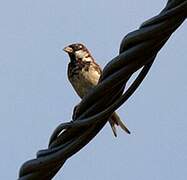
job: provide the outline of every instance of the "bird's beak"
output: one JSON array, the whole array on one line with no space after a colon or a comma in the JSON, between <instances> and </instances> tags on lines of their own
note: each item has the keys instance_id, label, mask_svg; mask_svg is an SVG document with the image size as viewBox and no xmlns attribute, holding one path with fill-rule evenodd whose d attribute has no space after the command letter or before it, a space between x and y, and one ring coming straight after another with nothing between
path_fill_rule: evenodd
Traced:
<instances>
[{"instance_id":1,"label":"bird's beak","mask_svg":"<svg viewBox=\"0 0 187 180\"><path fill-rule=\"evenodd\" d=\"M68 46L63 49L63 50L68 53L72 53L73 51L74 50L70 47Z\"/></svg>"}]
</instances>

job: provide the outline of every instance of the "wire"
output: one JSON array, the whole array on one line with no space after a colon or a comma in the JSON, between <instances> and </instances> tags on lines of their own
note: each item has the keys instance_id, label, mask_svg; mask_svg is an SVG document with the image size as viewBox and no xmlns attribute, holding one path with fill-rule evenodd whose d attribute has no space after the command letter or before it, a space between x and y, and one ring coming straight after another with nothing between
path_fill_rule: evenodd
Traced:
<instances>
[{"instance_id":1,"label":"wire","mask_svg":"<svg viewBox=\"0 0 187 180\"><path fill-rule=\"evenodd\" d=\"M156 16L143 23L139 29L128 34L122 40L118 56L111 60L104 68L102 77L100 79L99 83L92 92L90 92L87 96L83 98L79 106L79 110L74 115L74 120L69 122L60 124L54 131L49 141L48 149L40 150L37 154L37 158L24 163L20 169L18 180L49 180L53 178L69 157L76 153L92 140L103 127L106 123L108 119L114 111L127 101L127 100L139 86L149 71L159 51L164 45L172 34L183 22L187 16L187 0L168 0L165 8ZM134 73L141 68L141 70L138 76L127 90L125 90L126 83L132 75Z\"/></svg>"}]
</instances>

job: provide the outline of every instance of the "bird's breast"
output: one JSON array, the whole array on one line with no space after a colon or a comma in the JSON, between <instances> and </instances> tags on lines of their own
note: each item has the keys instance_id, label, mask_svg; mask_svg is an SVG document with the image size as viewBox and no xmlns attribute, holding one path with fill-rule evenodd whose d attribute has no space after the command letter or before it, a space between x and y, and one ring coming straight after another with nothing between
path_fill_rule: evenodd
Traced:
<instances>
[{"instance_id":1,"label":"bird's breast","mask_svg":"<svg viewBox=\"0 0 187 180\"><path fill-rule=\"evenodd\" d=\"M69 75L69 79L73 87L79 96L82 98L89 93L89 91L93 89L93 87L97 85L100 77L100 73L93 68L91 67L87 68L89 69L85 68L81 68L83 69L77 71L74 75L70 76Z\"/></svg>"}]
</instances>

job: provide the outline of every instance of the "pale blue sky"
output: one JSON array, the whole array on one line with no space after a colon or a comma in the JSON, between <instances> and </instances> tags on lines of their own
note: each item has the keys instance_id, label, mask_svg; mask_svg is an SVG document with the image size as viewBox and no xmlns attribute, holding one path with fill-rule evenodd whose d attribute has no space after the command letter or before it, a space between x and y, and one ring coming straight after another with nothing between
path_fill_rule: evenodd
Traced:
<instances>
[{"instance_id":1,"label":"pale blue sky","mask_svg":"<svg viewBox=\"0 0 187 180\"><path fill-rule=\"evenodd\" d=\"M0 133L1 152L0 173L0 179L16 179L20 166L27 160L34 158L37 151L46 147L51 133L58 124L70 120L73 106L80 101L67 80L66 72L68 60L67 56L62 50L63 46L73 42L84 42L91 51L99 63L103 66L117 54L121 40L127 33L138 28L143 21L157 14L165 6L166 0L151 1L147 0L118 0L114 1L100 0L89 1L83 0L74 1L50 0L19 0L15 1L8 0L0 2L0 88L0 116L1 120ZM119 130L118 138L114 138L109 125L105 126L96 138L77 154L68 160L63 168L54 179L58 180L62 179L67 180L75 179L80 180L122 180L126 179L131 180L185 180L187 176L187 114L186 110L187 104L187 65L186 44L187 36L185 22L173 35L158 55L148 75L138 90L118 112L125 121L132 132L130 136Z\"/></svg>"}]
</instances>

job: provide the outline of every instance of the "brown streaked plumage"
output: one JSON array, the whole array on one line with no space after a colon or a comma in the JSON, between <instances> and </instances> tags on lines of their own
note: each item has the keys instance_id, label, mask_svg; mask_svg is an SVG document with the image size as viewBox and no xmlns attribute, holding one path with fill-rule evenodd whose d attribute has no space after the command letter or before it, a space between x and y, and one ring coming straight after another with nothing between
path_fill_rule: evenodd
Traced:
<instances>
[{"instance_id":1,"label":"brown streaked plumage","mask_svg":"<svg viewBox=\"0 0 187 180\"><path fill-rule=\"evenodd\" d=\"M68 46L64 48L64 51L67 52L70 58L70 62L68 65L68 78L79 97L83 98L85 95L97 85L100 77L102 73L102 71L100 67L95 61L88 50L84 45L79 43L75 43ZM117 136L116 129L115 125L120 126L123 130L129 134L130 134L130 132L123 122L121 120L115 111L110 118L109 122L113 131L114 135Z\"/></svg>"}]
</instances>

